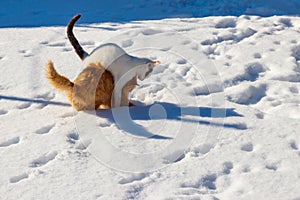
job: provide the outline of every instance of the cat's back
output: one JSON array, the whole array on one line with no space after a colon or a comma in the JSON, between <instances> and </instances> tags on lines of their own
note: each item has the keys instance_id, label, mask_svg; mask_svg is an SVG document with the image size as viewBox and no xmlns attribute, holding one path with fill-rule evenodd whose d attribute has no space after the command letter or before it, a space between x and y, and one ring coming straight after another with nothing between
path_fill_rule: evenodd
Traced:
<instances>
[{"instance_id":1,"label":"cat's back","mask_svg":"<svg viewBox=\"0 0 300 200\"><path fill-rule=\"evenodd\" d=\"M83 66L87 66L91 63L95 63L99 62L106 68L109 66L116 60L120 57L124 55L128 55L126 53L122 48L115 44L111 43L108 43L101 45L94 50L93 50L89 56L85 58L83 62Z\"/></svg>"}]
</instances>

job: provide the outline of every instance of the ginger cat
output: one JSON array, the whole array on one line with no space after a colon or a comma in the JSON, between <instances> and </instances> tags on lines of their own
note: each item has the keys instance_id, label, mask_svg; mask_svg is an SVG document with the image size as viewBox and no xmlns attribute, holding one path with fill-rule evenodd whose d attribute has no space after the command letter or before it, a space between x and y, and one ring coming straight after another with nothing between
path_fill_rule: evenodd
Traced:
<instances>
[{"instance_id":1,"label":"ginger cat","mask_svg":"<svg viewBox=\"0 0 300 200\"><path fill-rule=\"evenodd\" d=\"M72 82L67 78L59 74L55 69L52 61L48 61L46 68L47 77L52 86L59 90L63 92L67 95L69 100L73 107L77 110L90 110L104 108L111 108L111 97L114 89L113 78L111 74L99 63L92 63L81 72L76 79ZM137 84L137 75L128 81L122 89L121 106L126 106L130 105L128 98L128 94L134 89Z\"/></svg>"}]
</instances>

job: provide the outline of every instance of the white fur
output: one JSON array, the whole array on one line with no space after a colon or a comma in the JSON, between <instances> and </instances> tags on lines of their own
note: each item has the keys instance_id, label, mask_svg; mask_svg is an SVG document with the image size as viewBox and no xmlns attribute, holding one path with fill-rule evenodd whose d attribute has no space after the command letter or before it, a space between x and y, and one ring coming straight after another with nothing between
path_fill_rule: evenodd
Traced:
<instances>
[{"instance_id":1,"label":"white fur","mask_svg":"<svg viewBox=\"0 0 300 200\"><path fill-rule=\"evenodd\" d=\"M84 67L88 66L91 63L95 63L100 62L107 70L111 72L114 78L115 86L113 97L113 107L117 107L121 106L121 95L122 89L126 83L130 80L137 74L140 80L144 80L146 72L149 70L149 64L151 60L144 58L139 58L132 56L128 55L122 48L117 45L112 43L108 43L100 46L97 48L89 55L84 59L83 64Z\"/></svg>"}]
</instances>

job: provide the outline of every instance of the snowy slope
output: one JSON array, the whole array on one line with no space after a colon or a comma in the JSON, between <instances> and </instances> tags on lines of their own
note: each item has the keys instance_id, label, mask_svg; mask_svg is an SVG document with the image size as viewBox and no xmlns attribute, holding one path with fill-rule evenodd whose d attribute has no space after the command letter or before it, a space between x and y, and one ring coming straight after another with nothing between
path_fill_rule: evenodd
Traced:
<instances>
[{"instance_id":1,"label":"snowy slope","mask_svg":"<svg viewBox=\"0 0 300 200\"><path fill-rule=\"evenodd\" d=\"M154 70L153 75L133 91L131 98L140 106L129 108L120 108L97 112L75 112L69 104L66 97L52 88L46 80L44 69L47 60L52 59L59 72L73 79L82 70L81 63L66 38L65 27L17 28L0 28L0 71L1 75L0 90L0 154L1 158L0 175L0 199L272 199L300 199L300 193L300 140L299 136L300 122L300 46L299 37L300 19L296 17L273 17L267 18L242 16L238 17L177 18L153 21L140 21L124 23L114 23L88 24L75 28L76 35L88 53L103 42L115 42L131 54L160 60L162 64Z\"/></svg>"},{"instance_id":2,"label":"snowy slope","mask_svg":"<svg viewBox=\"0 0 300 200\"><path fill-rule=\"evenodd\" d=\"M262 16L285 15L299 15L300 11L300 0L290 0L286 1L280 0L211 0L207 1L203 0L133 0L114 1L94 0L79 1L81 0L66 1L62 4L60 0L43 1L37 0L0 0L0 27L28 27L51 26L64 26L70 18L78 13L82 13L84 17L78 23L120 22L124 22L140 20L148 20L183 17L225 16L256 15Z\"/></svg>"},{"instance_id":3,"label":"snowy slope","mask_svg":"<svg viewBox=\"0 0 300 200\"><path fill-rule=\"evenodd\" d=\"M106 2L100 1L45 2L33 0L21 1L0 1L0 27L38 27L34 28L0 28L0 71L2 75L0 85L0 153L2 164L0 170L0 199L237 199L299 199L300 155L299 147L300 89L300 67L299 18L286 16L269 18L242 16L242 14L266 16L277 15L298 15L300 7L299 0L281 1L234 1L203 1L199 0ZM70 18L79 12L83 14L75 31L84 48L89 52L102 43L115 42L131 54L160 60L162 64L154 70L154 74L133 91L131 98L139 106L131 108L120 108L96 112L75 112L70 106L65 96L52 88L45 78L44 66L49 59L53 60L59 72L73 79L82 70L80 62L66 38L65 26ZM229 15L241 17L176 18L181 17L200 17L212 15L220 16ZM154 21L133 21L131 20L165 19Z\"/></svg>"}]
</instances>

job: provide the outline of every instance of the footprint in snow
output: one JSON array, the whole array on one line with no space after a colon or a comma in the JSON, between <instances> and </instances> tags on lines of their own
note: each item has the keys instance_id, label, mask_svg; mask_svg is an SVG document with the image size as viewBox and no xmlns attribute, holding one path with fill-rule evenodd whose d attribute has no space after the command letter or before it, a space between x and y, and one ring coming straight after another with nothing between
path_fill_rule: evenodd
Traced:
<instances>
[{"instance_id":1,"label":"footprint in snow","mask_svg":"<svg viewBox=\"0 0 300 200\"><path fill-rule=\"evenodd\" d=\"M75 144L77 140L78 142L79 138L79 135L76 133L71 133L67 135L67 141L72 144Z\"/></svg>"},{"instance_id":2,"label":"footprint in snow","mask_svg":"<svg viewBox=\"0 0 300 200\"><path fill-rule=\"evenodd\" d=\"M232 60L233 56L231 55L226 55L226 58L230 60Z\"/></svg>"},{"instance_id":3,"label":"footprint in snow","mask_svg":"<svg viewBox=\"0 0 300 200\"><path fill-rule=\"evenodd\" d=\"M289 89L291 93L296 94L300 93L299 92L298 88L296 87L290 87Z\"/></svg>"},{"instance_id":4,"label":"footprint in snow","mask_svg":"<svg viewBox=\"0 0 300 200\"><path fill-rule=\"evenodd\" d=\"M293 56L295 58L296 62L300 60L300 45L298 45L294 47L291 49L292 53L291 51L291 56Z\"/></svg>"},{"instance_id":5,"label":"footprint in snow","mask_svg":"<svg viewBox=\"0 0 300 200\"><path fill-rule=\"evenodd\" d=\"M110 127L114 124L112 123L108 120L104 120L100 122L99 121L99 126L104 128L105 127Z\"/></svg>"},{"instance_id":6,"label":"footprint in snow","mask_svg":"<svg viewBox=\"0 0 300 200\"><path fill-rule=\"evenodd\" d=\"M225 66L230 67L232 65L228 62L224 63Z\"/></svg>"},{"instance_id":7,"label":"footprint in snow","mask_svg":"<svg viewBox=\"0 0 300 200\"><path fill-rule=\"evenodd\" d=\"M132 183L136 181L140 181L147 177L149 175L145 173L141 173L139 174L134 174L127 178L122 178L119 182L119 184L127 184Z\"/></svg>"},{"instance_id":8,"label":"footprint in snow","mask_svg":"<svg viewBox=\"0 0 300 200\"><path fill-rule=\"evenodd\" d=\"M25 109L30 107L31 105L31 103L23 103L19 105L16 107L19 109Z\"/></svg>"},{"instance_id":9,"label":"footprint in snow","mask_svg":"<svg viewBox=\"0 0 300 200\"><path fill-rule=\"evenodd\" d=\"M55 95L55 93L49 92L45 92L47 93L36 95L35 94L35 98L39 99L43 99L44 100L49 101L53 99L54 99Z\"/></svg>"},{"instance_id":10,"label":"footprint in snow","mask_svg":"<svg viewBox=\"0 0 300 200\"><path fill-rule=\"evenodd\" d=\"M10 183L16 183L20 181L29 177L27 173L22 173L22 174L15 176L14 176L9 179Z\"/></svg>"},{"instance_id":11,"label":"footprint in snow","mask_svg":"<svg viewBox=\"0 0 300 200\"><path fill-rule=\"evenodd\" d=\"M8 111L6 110L0 109L0 115L4 115L8 113Z\"/></svg>"},{"instance_id":12,"label":"footprint in snow","mask_svg":"<svg viewBox=\"0 0 300 200\"><path fill-rule=\"evenodd\" d=\"M254 82L260 78L261 74L262 73L266 71L265 67L260 63L258 62L252 62L254 63L249 63L245 66L244 71L242 74L240 74L231 80L227 80L226 83L228 85L237 85L242 82L249 81Z\"/></svg>"},{"instance_id":13,"label":"footprint in snow","mask_svg":"<svg viewBox=\"0 0 300 200\"><path fill-rule=\"evenodd\" d=\"M122 47L125 48L129 47L133 45L133 41L131 40L126 40L122 42Z\"/></svg>"},{"instance_id":14,"label":"footprint in snow","mask_svg":"<svg viewBox=\"0 0 300 200\"><path fill-rule=\"evenodd\" d=\"M203 144L197 147L194 147L191 151L192 154L191 155L195 157L203 156L204 155L208 153L209 153L209 152L213 147L213 145L211 144L206 143L208 144Z\"/></svg>"},{"instance_id":15,"label":"footprint in snow","mask_svg":"<svg viewBox=\"0 0 300 200\"><path fill-rule=\"evenodd\" d=\"M52 160L56 159L54 158L59 154L55 151L51 152L50 152L46 154L45 154L38 158L34 160L30 163L30 167L33 167L34 168L42 166L46 164Z\"/></svg>"},{"instance_id":16,"label":"footprint in snow","mask_svg":"<svg viewBox=\"0 0 300 200\"><path fill-rule=\"evenodd\" d=\"M177 59L177 64L182 65L186 64L187 63L186 59L179 59L178 61Z\"/></svg>"},{"instance_id":17,"label":"footprint in snow","mask_svg":"<svg viewBox=\"0 0 300 200\"><path fill-rule=\"evenodd\" d=\"M273 43L276 45L280 45L282 43L279 41L274 41Z\"/></svg>"},{"instance_id":18,"label":"footprint in snow","mask_svg":"<svg viewBox=\"0 0 300 200\"><path fill-rule=\"evenodd\" d=\"M195 189L203 188L209 190L215 190L217 189L216 185L217 175L215 174L208 174L208 175L201 177L197 182L193 183L185 183L181 184L181 187L184 188L197 188Z\"/></svg>"},{"instance_id":19,"label":"footprint in snow","mask_svg":"<svg viewBox=\"0 0 300 200\"><path fill-rule=\"evenodd\" d=\"M227 99L231 102L232 102L243 105L257 104L262 98L266 96L267 87L265 84L261 84L257 86L250 85L246 85L248 86L244 87L239 91L236 90L236 88L230 90L227 95Z\"/></svg>"},{"instance_id":20,"label":"footprint in snow","mask_svg":"<svg viewBox=\"0 0 300 200\"><path fill-rule=\"evenodd\" d=\"M253 145L250 141L249 143L244 144L241 146L241 150L244 151L249 152L253 151Z\"/></svg>"},{"instance_id":21,"label":"footprint in snow","mask_svg":"<svg viewBox=\"0 0 300 200\"><path fill-rule=\"evenodd\" d=\"M84 46L94 46L95 44L95 42L91 41L85 41L81 42L81 45Z\"/></svg>"},{"instance_id":22,"label":"footprint in snow","mask_svg":"<svg viewBox=\"0 0 300 200\"><path fill-rule=\"evenodd\" d=\"M142 34L148 36L149 35L153 35L157 34L162 33L162 31L154 29L146 29L142 31Z\"/></svg>"},{"instance_id":23,"label":"footprint in snow","mask_svg":"<svg viewBox=\"0 0 300 200\"><path fill-rule=\"evenodd\" d=\"M233 170L233 163L229 161L225 162L223 164L223 173L228 175L229 173L230 175L232 168Z\"/></svg>"},{"instance_id":24,"label":"footprint in snow","mask_svg":"<svg viewBox=\"0 0 300 200\"><path fill-rule=\"evenodd\" d=\"M266 169L270 170L275 171L278 169L277 165L274 163L270 164L267 164L266 167L265 165Z\"/></svg>"},{"instance_id":25,"label":"footprint in snow","mask_svg":"<svg viewBox=\"0 0 300 200\"><path fill-rule=\"evenodd\" d=\"M244 173L247 173L251 171L251 169L249 165L245 165L243 166L241 171Z\"/></svg>"},{"instance_id":26,"label":"footprint in snow","mask_svg":"<svg viewBox=\"0 0 300 200\"><path fill-rule=\"evenodd\" d=\"M171 153L168 157L167 156L163 162L165 164L175 163L179 162L185 158L186 157L185 153L183 153L179 155L178 156L177 154L175 158Z\"/></svg>"},{"instance_id":27,"label":"footprint in snow","mask_svg":"<svg viewBox=\"0 0 300 200\"><path fill-rule=\"evenodd\" d=\"M75 114L72 112L65 112L67 113L63 113L60 117L65 118L73 117Z\"/></svg>"},{"instance_id":28,"label":"footprint in snow","mask_svg":"<svg viewBox=\"0 0 300 200\"><path fill-rule=\"evenodd\" d=\"M160 49L163 51L167 51L171 50L172 47L167 47Z\"/></svg>"},{"instance_id":29,"label":"footprint in snow","mask_svg":"<svg viewBox=\"0 0 300 200\"><path fill-rule=\"evenodd\" d=\"M46 45L50 42L47 41L43 41L39 43L42 45Z\"/></svg>"},{"instance_id":30,"label":"footprint in snow","mask_svg":"<svg viewBox=\"0 0 300 200\"><path fill-rule=\"evenodd\" d=\"M254 115L256 115L257 119L264 119L264 113L262 112L258 112Z\"/></svg>"},{"instance_id":31,"label":"footprint in snow","mask_svg":"<svg viewBox=\"0 0 300 200\"><path fill-rule=\"evenodd\" d=\"M295 44L297 44L297 40L291 40L290 43Z\"/></svg>"},{"instance_id":32,"label":"footprint in snow","mask_svg":"<svg viewBox=\"0 0 300 200\"><path fill-rule=\"evenodd\" d=\"M10 146L14 144L18 144L20 142L20 138L19 137L16 137L12 138L2 142L0 142L0 147L6 147Z\"/></svg>"},{"instance_id":33,"label":"footprint in snow","mask_svg":"<svg viewBox=\"0 0 300 200\"><path fill-rule=\"evenodd\" d=\"M258 59L262 58L261 54L259 53L254 53L253 57L256 59Z\"/></svg>"},{"instance_id":34,"label":"footprint in snow","mask_svg":"<svg viewBox=\"0 0 300 200\"><path fill-rule=\"evenodd\" d=\"M295 140L293 140L289 142L290 147L294 150L299 150L298 146Z\"/></svg>"},{"instance_id":35,"label":"footprint in snow","mask_svg":"<svg viewBox=\"0 0 300 200\"><path fill-rule=\"evenodd\" d=\"M64 48L61 50L64 52L69 52L73 50L72 48L66 48L68 47Z\"/></svg>"},{"instance_id":36,"label":"footprint in snow","mask_svg":"<svg viewBox=\"0 0 300 200\"><path fill-rule=\"evenodd\" d=\"M76 149L83 150L87 149L92 142L91 140L80 140L75 147Z\"/></svg>"},{"instance_id":37,"label":"footprint in snow","mask_svg":"<svg viewBox=\"0 0 300 200\"><path fill-rule=\"evenodd\" d=\"M66 43L64 42L55 42L53 43L46 43L45 45L49 46L50 47L65 47L66 45Z\"/></svg>"},{"instance_id":38,"label":"footprint in snow","mask_svg":"<svg viewBox=\"0 0 300 200\"><path fill-rule=\"evenodd\" d=\"M33 56L33 55L30 50L19 50L19 53L23 55L25 57L29 57Z\"/></svg>"},{"instance_id":39,"label":"footprint in snow","mask_svg":"<svg viewBox=\"0 0 300 200\"><path fill-rule=\"evenodd\" d=\"M187 45L191 43L191 41L189 40L184 40L181 44L183 45Z\"/></svg>"},{"instance_id":40,"label":"footprint in snow","mask_svg":"<svg viewBox=\"0 0 300 200\"><path fill-rule=\"evenodd\" d=\"M223 19L218 22L217 23L215 26L215 28L235 28L236 26L236 19L230 18L227 18Z\"/></svg>"},{"instance_id":41,"label":"footprint in snow","mask_svg":"<svg viewBox=\"0 0 300 200\"><path fill-rule=\"evenodd\" d=\"M198 51L199 49L199 48L198 44L191 44L191 49L195 51Z\"/></svg>"},{"instance_id":42,"label":"footprint in snow","mask_svg":"<svg viewBox=\"0 0 300 200\"><path fill-rule=\"evenodd\" d=\"M286 18L282 18L278 20L280 21L279 22L283 24L284 26L289 27L293 27L293 25L291 21L291 19Z\"/></svg>"},{"instance_id":43,"label":"footprint in snow","mask_svg":"<svg viewBox=\"0 0 300 200\"><path fill-rule=\"evenodd\" d=\"M178 67L176 70L176 73L180 74L179 75L183 77L187 76L188 72L192 69L190 67L186 66L180 66L182 67Z\"/></svg>"},{"instance_id":44,"label":"footprint in snow","mask_svg":"<svg viewBox=\"0 0 300 200\"><path fill-rule=\"evenodd\" d=\"M51 130L55 125L56 124L51 124L53 125L48 125L41 128L35 131L36 134L46 134L50 132Z\"/></svg>"}]
</instances>

